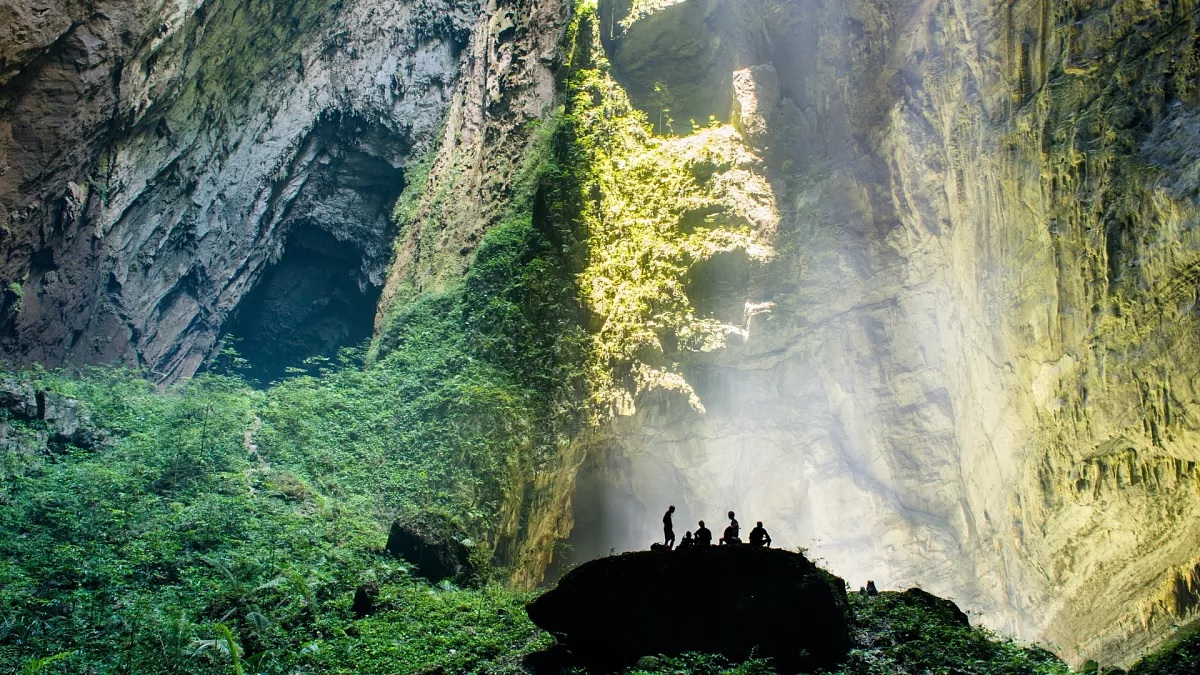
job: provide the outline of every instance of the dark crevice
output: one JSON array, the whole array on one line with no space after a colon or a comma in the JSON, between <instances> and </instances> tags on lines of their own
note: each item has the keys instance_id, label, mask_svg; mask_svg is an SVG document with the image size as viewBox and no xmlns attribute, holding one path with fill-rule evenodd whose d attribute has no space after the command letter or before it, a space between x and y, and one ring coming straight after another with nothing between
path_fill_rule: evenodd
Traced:
<instances>
[{"instance_id":1,"label":"dark crevice","mask_svg":"<svg viewBox=\"0 0 1200 675\"><path fill-rule=\"evenodd\" d=\"M377 285L359 286L358 273L362 252L354 243L340 241L324 231L314 228L303 228L294 232L280 261L265 273L253 291L241 301L236 315L227 326L229 341L248 363L244 375L263 385L289 375L289 368L308 369L305 361L311 357L333 357L341 347L358 344L370 338L380 289Z\"/></svg>"}]
</instances>

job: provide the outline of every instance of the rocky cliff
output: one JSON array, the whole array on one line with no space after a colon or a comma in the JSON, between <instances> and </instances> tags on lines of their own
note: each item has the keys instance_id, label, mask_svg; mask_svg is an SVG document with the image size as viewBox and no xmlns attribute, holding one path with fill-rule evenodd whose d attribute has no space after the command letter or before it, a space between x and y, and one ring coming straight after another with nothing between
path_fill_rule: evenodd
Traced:
<instances>
[{"instance_id":1,"label":"rocky cliff","mask_svg":"<svg viewBox=\"0 0 1200 675\"><path fill-rule=\"evenodd\" d=\"M774 251L769 261L740 265L728 257L690 268L687 289L695 305L745 334L717 351L676 348L666 339L649 359L684 378L694 399L666 388L644 388L579 474L575 544L583 559L613 545L642 546L656 537L657 514L674 502L691 521L736 508L744 518L765 519L777 540L810 547L851 580L872 578L889 586L917 583L953 598L1003 630L1048 642L1068 659L1126 660L1195 614L1200 496L1196 286L1196 8L1189 1L1142 5L1101 2L688 2L600 2L601 33L618 79L649 118L715 115L736 125L764 162L780 217L777 231L759 231ZM693 134L697 123L675 123L661 133Z\"/></svg>"},{"instance_id":2,"label":"rocky cliff","mask_svg":"<svg viewBox=\"0 0 1200 675\"><path fill-rule=\"evenodd\" d=\"M247 0L148 2L4 2L0 9L5 34L0 61L0 215L3 219L4 351L10 359L45 363L119 361L147 366L165 380L193 374L231 325L256 363L297 361L369 335L375 304L392 252L391 204L403 188L406 167L434 146L477 23L489 19L478 2L282 2ZM261 333L292 336L290 344L257 340Z\"/></svg>"},{"instance_id":3,"label":"rocky cliff","mask_svg":"<svg viewBox=\"0 0 1200 675\"><path fill-rule=\"evenodd\" d=\"M577 558L649 542L667 502L680 506L680 523L735 510L766 523L779 543L810 546L853 583L921 584L984 616L993 626L1048 643L1069 659L1127 660L1196 612L1200 574L1200 495L1197 181L1200 177L1197 8L1192 0L1136 3L1112 0L952 0L603 0L562 49L568 0L343 2L249 0L0 2L0 281L4 282L0 346L11 361L56 364L124 360L171 379L195 373L228 334L269 380L282 367L376 332L413 301L461 285L487 232L508 221L576 218L576 239L546 237L578 271L595 424L579 434L573 421L550 429L537 457L514 459L493 545L527 585L564 558L554 544L567 535ZM566 187L548 185L536 167L552 160L573 167Z\"/></svg>"}]
</instances>

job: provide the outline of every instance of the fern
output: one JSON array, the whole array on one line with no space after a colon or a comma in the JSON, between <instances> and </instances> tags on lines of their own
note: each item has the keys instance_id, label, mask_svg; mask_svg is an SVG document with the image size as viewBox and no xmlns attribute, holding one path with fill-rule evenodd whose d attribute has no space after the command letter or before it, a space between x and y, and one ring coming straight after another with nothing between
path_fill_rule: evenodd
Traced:
<instances>
[{"instance_id":1,"label":"fern","mask_svg":"<svg viewBox=\"0 0 1200 675\"><path fill-rule=\"evenodd\" d=\"M26 662L22 671L24 675L33 675L39 673L52 663L71 657L72 652L63 652L49 656L36 658Z\"/></svg>"}]
</instances>

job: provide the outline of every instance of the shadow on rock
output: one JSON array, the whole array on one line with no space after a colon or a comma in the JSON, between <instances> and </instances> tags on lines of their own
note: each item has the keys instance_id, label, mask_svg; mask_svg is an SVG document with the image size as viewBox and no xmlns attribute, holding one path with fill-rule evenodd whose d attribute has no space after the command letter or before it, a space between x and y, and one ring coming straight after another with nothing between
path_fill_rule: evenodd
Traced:
<instances>
[{"instance_id":1,"label":"shadow on rock","mask_svg":"<svg viewBox=\"0 0 1200 675\"><path fill-rule=\"evenodd\" d=\"M531 621L558 638L559 647L532 656L526 664L537 673L552 673L570 665L603 671L630 665L645 655L676 655L691 651L719 653L737 662L753 656L770 658L782 673L833 666L844 658L851 645L845 586L841 579L819 569L802 555L782 550L741 547L714 547L680 552L637 552L590 561L567 574L555 588L526 606Z\"/></svg>"}]
</instances>

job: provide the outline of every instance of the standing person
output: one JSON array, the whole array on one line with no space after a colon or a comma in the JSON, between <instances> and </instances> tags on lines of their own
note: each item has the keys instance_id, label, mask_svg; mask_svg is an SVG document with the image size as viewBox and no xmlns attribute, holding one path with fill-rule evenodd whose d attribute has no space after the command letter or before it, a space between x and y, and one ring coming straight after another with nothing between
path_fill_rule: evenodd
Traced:
<instances>
[{"instance_id":1,"label":"standing person","mask_svg":"<svg viewBox=\"0 0 1200 675\"><path fill-rule=\"evenodd\" d=\"M752 529L749 535L749 544L753 547L761 547L765 545L769 549L772 539L763 526L761 521L758 521L755 528Z\"/></svg>"},{"instance_id":2,"label":"standing person","mask_svg":"<svg viewBox=\"0 0 1200 675\"><path fill-rule=\"evenodd\" d=\"M732 510L727 513L730 520L730 524L725 532L730 536L732 540L737 540L740 544L740 526L735 516L735 514Z\"/></svg>"},{"instance_id":3,"label":"standing person","mask_svg":"<svg viewBox=\"0 0 1200 675\"><path fill-rule=\"evenodd\" d=\"M698 522L699 527L695 533L695 545L698 547L705 547L711 545L712 535L710 530L706 528L703 520Z\"/></svg>"},{"instance_id":4,"label":"standing person","mask_svg":"<svg viewBox=\"0 0 1200 675\"><path fill-rule=\"evenodd\" d=\"M675 508L672 504L663 516L664 536L664 543L669 551L673 546L675 541L675 535L673 529L672 516L675 510Z\"/></svg>"}]
</instances>

